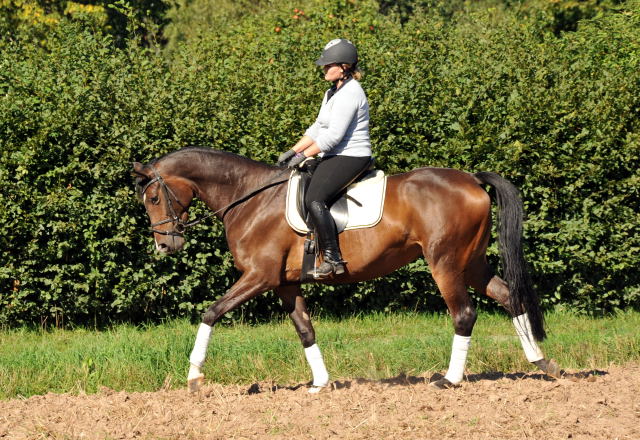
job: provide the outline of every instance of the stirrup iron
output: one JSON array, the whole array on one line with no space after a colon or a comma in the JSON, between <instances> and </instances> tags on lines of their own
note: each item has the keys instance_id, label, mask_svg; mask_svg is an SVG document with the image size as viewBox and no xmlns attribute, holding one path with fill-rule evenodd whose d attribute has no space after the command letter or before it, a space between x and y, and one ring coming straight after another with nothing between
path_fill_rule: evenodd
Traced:
<instances>
[{"instance_id":1,"label":"stirrup iron","mask_svg":"<svg viewBox=\"0 0 640 440\"><path fill-rule=\"evenodd\" d=\"M325 279L333 275L342 275L345 271L345 262L341 258L337 259L327 258L326 252L323 258L323 262L318 266L314 268L313 278L317 280Z\"/></svg>"}]
</instances>

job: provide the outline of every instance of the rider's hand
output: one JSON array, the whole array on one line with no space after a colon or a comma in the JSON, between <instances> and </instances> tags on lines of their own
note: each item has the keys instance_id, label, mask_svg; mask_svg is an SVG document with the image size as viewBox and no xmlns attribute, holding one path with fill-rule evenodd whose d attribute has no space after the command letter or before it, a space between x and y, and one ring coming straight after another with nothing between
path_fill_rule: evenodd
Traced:
<instances>
[{"instance_id":1,"label":"rider's hand","mask_svg":"<svg viewBox=\"0 0 640 440\"><path fill-rule=\"evenodd\" d=\"M298 153L288 162L287 166L290 168L296 168L303 162L308 158L302 153Z\"/></svg>"},{"instance_id":2,"label":"rider's hand","mask_svg":"<svg viewBox=\"0 0 640 440\"><path fill-rule=\"evenodd\" d=\"M293 149L291 149L281 154L278 158L277 165L281 166L285 165L288 160L293 157L296 153Z\"/></svg>"}]
</instances>

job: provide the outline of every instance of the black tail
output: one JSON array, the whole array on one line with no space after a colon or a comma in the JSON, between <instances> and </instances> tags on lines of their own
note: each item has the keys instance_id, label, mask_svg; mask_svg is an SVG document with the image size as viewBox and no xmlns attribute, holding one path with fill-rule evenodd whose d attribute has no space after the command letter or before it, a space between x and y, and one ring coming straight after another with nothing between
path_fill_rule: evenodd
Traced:
<instances>
[{"instance_id":1,"label":"black tail","mask_svg":"<svg viewBox=\"0 0 640 440\"><path fill-rule=\"evenodd\" d=\"M522 202L516 187L508 181L497 174L488 172L479 172L474 175L479 183L491 185L495 190L497 203L499 211L498 216L498 225L500 252L504 273L504 277L510 292L510 300L513 312L518 315L524 311L528 314L534 338L539 341L543 340L546 336L544 328L543 317L537 296L533 290L531 280L527 270L522 249L522 234L523 212Z\"/></svg>"}]
</instances>

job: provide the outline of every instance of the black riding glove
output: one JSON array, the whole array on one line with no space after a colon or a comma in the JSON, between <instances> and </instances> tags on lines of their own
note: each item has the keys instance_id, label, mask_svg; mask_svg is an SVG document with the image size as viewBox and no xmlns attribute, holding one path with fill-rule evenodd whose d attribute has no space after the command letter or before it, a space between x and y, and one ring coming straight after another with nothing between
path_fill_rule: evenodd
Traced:
<instances>
[{"instance_id":1,"label":"black riding glove","mask_svg":"<svg viewBox=\"0 0 640 440\"><path fill-rule=\"evenodd\" d=\"M308 158L302 153L298 153L288 162L287 166L290 168L296 168L303 162Z\"/></svg>"},{"instance_id":2,"label":"black riding glove","mask_svg":"<svg viewBox=\"0 0 640 440\"><path fill-rule=\"evenodd\" d=\"M277 165L281 166L285 165L288 160L293 157L296 153L293 149L291 149L281 154L278 158Z\"/></svg>"}]
</instances>

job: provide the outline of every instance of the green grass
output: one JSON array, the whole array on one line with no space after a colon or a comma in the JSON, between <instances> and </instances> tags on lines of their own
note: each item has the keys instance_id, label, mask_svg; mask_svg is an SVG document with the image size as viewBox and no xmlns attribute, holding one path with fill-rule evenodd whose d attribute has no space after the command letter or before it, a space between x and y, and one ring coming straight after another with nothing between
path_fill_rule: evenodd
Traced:
<instances>
[{"instance_id":1,"label":"green grass","mask_svg":"<svg viewBox=\"0 0 640 440\"><path fill-rule=\"evenodd\" d=\"M103 386L116 390L145 391L181 387L185 384L189 356L197 327L186 321L174 321L163 325L140 327L121 325L102 332L84 329L41 331L24 329L0 331L0 399L54 392L94 392ZM402 373L413 375L433 373L447 369L452 332L451 319L445 315L399 314L375 314L342 320L314 319L317 337L332 379L361 377L371 379L389 378ZM204 370L207 380L227 384L249 384L256 381L271 380L283 386L307 382L311 378L300 343L291 323L283 321L253 326L240 324L230 327L216 327L210 344L208 360ZM640 360L640 312L627 312L604 318L592 318L557 312L546 315L549 338L541 345L547 356L557 359L562 368L591 369ZM509 319L503 314L481 314L477 322L467 366L468 372L509 371L529 371L534 369L526 361Z\"/></svg>"}]
</instances>

